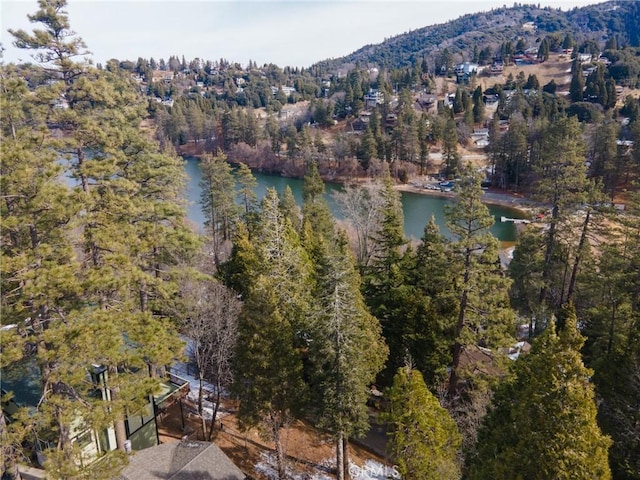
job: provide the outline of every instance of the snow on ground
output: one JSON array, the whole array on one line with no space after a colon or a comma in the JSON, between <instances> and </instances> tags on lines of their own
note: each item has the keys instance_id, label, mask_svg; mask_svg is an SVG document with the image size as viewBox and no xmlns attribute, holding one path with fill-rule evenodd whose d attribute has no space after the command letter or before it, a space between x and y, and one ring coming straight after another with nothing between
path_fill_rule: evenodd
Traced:
<instances>
[{"instance_id":1,"label":"snow on ground","mask_svg":"<svg viewBox=\"0 0 640 480\"><path fill-rule=\"evenodd\" d=\"M187 398L197 406L200 389L200 381L193 367L183 362L176 362L170 369L172 373L189 382L190 387L190 391ZM207 400L207 397L214 394L216 390L215 386L203 379L202 388L204 397L203 400L203 415L207 420L211 420L213 416L214 402ZM180 337L186 344L185 352L188 358L191 358L191 353L194 347L193 340L186 336L180 335ZM218 419L226 415L226 413L218 411L217 417ZM224 397L225 392L221 393Z\"/></svg>"},{"instance_id":2,"label":"snow on ground","mask_svg":"<svg viewBox=\"0 0 640 480\"><path fill-rule=\"evenodd\" d=\"M399 480L402 478L395 467L385 465L374 460L367 459L362 467L350 462L350 472L352 480L386 480L390 479ZM262 453L262 460L255 465L256 472L260 473L271 479L277 480L278 476L277 473L275 455L271 453ZM322 472L318 470L313 473L301 473L292 471L288 464L288 475L291 480L332 480L334 477ZM335 459L322 461L323 467L328 470L335 467Z\"/></svg>"}]
</instances>

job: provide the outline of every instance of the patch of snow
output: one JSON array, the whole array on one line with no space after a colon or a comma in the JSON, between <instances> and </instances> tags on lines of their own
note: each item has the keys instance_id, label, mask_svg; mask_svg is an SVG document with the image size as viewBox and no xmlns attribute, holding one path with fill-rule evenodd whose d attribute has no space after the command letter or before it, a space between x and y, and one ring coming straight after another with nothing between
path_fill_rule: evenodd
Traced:
<instances>
[{"instance_id":1,"label":"patch of snow","mask_svg":"<svg viewBox=\"0 0 640 480\"><path fill-rule=\"evenodd\" d=\"M400 480L401 476L395 467L386 465L371 459L367 459L362 467L350 462L349 470L352 480ZM262 453L262 460L256 464L254 468L256 472L274 480L278 480L275 455L271 453ZM287 467L287 476L292 480L332 480L334 477L320 471L309 473L303 473L292 471L290 463ZM322 466L328 469L335 469L335 459L328 459L321 462Z\"/></svg>"},{"instance_id":2,"label":"patch of snow","mask_svg":"<svg viewBox=\"0 0 640 480\"><path fill-rule=\"evenodd\" d=\"M189 382L190 391L187 398L197 406L200 389L200 380L195 375L197 374L191 374L189 366L183 362L176 362L170 369L171 372ZM213 416L214 402L207 400L208 396L216 393L216 387L204 379L202 383L203 397L203 415L206 420L211 420ZM192 339L181 334L180 337L186 344L186 352L188 359L194 347L194 343ZM224 417L227 413L218 411L217 419ZM222 397L226 393L222 391Z\"/></svg>"}]
</instances>

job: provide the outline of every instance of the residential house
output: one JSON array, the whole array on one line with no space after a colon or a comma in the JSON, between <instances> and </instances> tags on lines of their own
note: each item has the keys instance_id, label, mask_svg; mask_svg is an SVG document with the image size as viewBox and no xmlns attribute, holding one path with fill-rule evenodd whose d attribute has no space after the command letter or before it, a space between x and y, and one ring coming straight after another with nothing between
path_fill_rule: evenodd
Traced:
<instances>
[{"instance_id":1,"label":"residential house","mask_svg":"<svg viewBox=\"0 0 640 480\"><path fill-rule=\"evenodd\" d=\"M418 103L422 108L429 109L435 105L436 105L437 101L437 95L424 92L422 92L418 97L417 101Z\"/></svg>"},{"instance_id":2,"label":"residential house","mask_svg":"<svg viewBox=\"0 0 640 480\"><path fill-rule=\"evenodd\" d=\"M384 104L384 93L379 91L376 89L370 89L368 93L364 95L365 108L374 108L378 105Z\"/></svg>"},{"instance_id":3,"label":"residential house","mask_svg":"<svg viewBox=\"0 0 640 480\"><path fill-rule=\"evenodd\" d=\"M397 115L394 113L388 113L385 119L385 127L389 128L393 128L396 126L397 120Z\"/></svg>"},{"instance_id":4,"label":"residential house","mask_svg":"<svg viewBox=\"0 0 640 480\"><path fill-rule=\"evenodd\" d=\"M456 79L457 83L467 83L472 75L479 73L479 65L475 63L469 62L464 62L464 63L456 65L454 69L456 75Z\"/></svg>"},{"instance_id":5,"label":"residential house","mask_svg":"<svg viewBox=\"0 0 640 480\"><path fill-rule=\"evenodd\" d=\"M287 97L296 92L296 89L293 87L285 86L283 85L279 87L272 86L271 89L274 96L277 95L278 91L281 89L283 92Z\"/></svg>"},{"instance_id":6,"label":"residential house","mask_svg":"<svg viewBox=\"0 0 640 480\"><path fill-rule=\"evenodd\" d=\"M199 480L245 480L246 476L215 444L201 441L184 440L159 445L134 453L130 458L129 464L121 473L118 480L158 480L165 479L184 480L188 479Z\"/></svg>"},{"instance_id":7,"label":"residential house","mask_svg":"<svg viewBox=\"0 0 640 480\"><path fill-rule=\"evenodd\" d=\"M359 113L358 118L354 120L351 124L352 131L357 132L361 132L365 130L368 126L370 122L371 112L366 110Z\"/></svg>"},{"instance_id":8,"label":"residential house","mask_svg":"<svg viewBox=\"0 0 640 480\"><path fill-rule=\"evenodd\" d=\"M590 62L592 59L592 55L587 53L580 53L577 58L580 63Z\"/></svg>"},{"instance_id":9,"label":"residential house","mask_svg":"<svg viewBox=\"0 0 640 480\"><path fill-rule=\"evenodd\" d=\"M491 66L489 70L489 72L491 76L499 76L503 74L504 68L504 64L501 62L494 62Z\"/></svg>"},{"instance_id":10,"label":"residential house","mask_svg":"<svg viewBox=\"0 0 640 480\"><path fill-rule=\"evenodd\" d=\"M157 416L175 402L179 402L182 409L182 400L189 392L189 382L171 373L161 377L160 391L149 399L142 411L129 414L125 421L126 438L125 449L139 450L159 444ZM42 383L40 371L35 359L30 358L2 369L1 376L2 394L12 392L12 399L2 403L2 408L9 421L20 408L36 409L42 396ZM116 443L115 428L111 426L100 431L86 427L79 416L69 424L71 441L81 448L81 461L87 465L99 458L101 454L117 448ZM87 379L96 387L89 396L110 402L110 392L108 388L108 371L106 367L95 365L87 368ZM44 462L43 451L51 446L40 438L35 446L36 455L40 464Z\"/></svg>"},{"instance_id":11,"label":"residential house","mask_svg":"<svg viewBox=\"0 0 640 480\"><path fill-rule=\"evenodd\" d=\"M474 131L471 135L471 139L473 140L475 146L480 148L485 147L489 145L489 130L486 128L482 128L478 129L474 129Z\"/></svg>"}]
</instances>

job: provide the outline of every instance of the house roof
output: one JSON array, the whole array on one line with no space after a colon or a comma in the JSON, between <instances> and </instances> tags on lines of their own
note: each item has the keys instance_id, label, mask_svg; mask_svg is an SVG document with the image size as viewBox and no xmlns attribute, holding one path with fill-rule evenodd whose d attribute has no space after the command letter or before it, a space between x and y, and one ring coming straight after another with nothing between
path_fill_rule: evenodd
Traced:
<instances>
[{"instance_id":1,"label":"house roof","mask_svg":"<svg viewBox=\"0 0 640 480\"><path fill-rule=\"evenodd\" d=\"M184 440L179 442L166 443L135 452L130 458L129 464L122 472L118 480L244 480L246 476L215 444L206 442Z\"/></svg>"}]
</instances>

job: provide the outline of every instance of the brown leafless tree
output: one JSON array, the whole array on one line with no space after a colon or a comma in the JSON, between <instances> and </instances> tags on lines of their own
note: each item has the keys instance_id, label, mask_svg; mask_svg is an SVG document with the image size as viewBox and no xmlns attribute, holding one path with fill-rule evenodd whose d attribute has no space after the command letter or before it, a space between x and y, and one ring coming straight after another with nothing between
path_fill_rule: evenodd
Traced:
<instances>
[{"instance_id":1,"label":"brown leafless tree","mask_svg":"<svg viewBox=\"0 0 640 480\"><path fill-rule=\"evenodd\" d=\"M198 414L201 419L204 438L210 440L214 431L215 421L224 389L230 385L232 378L231 362L235 348L237 336L237 320L242 305L236 293L210 277L203 276L199 278L190 278L182 282L181 291L185 309L182 324L183 333L189 338L188 355L198 369L199 390L198 401ZM214 387L213 411L210 427L207 428L206 416L203 408L205 380L211 382Z\"/></svg>"}]
</instances>

